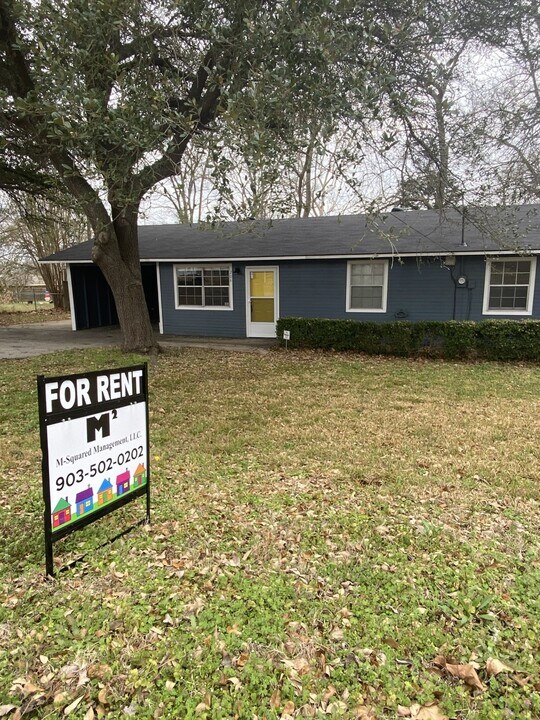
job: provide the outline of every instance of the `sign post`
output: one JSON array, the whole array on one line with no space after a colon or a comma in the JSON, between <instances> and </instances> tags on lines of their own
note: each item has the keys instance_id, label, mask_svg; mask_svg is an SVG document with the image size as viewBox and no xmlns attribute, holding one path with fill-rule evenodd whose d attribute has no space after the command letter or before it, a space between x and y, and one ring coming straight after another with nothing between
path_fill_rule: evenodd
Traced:
<instances>
[{"instance_id":1,"label":"sign post","mask_svg":"<svg viewBox=\"0 0 540 720\"><path fill-rule=\"evenodd\" d=\"M283 338L285 341L285 347L287 350L288 346L288 342L290 339L290 331L288 330L284 330L283 333Z\"/></svg>"},{"instance_id":2,"label":"sign post","mask_svg":"<svg viewBox=\"0 0 540 720\"><path fill-rule=\"evenodd\" d=\"M138 524L150 521L150 486L147 364L137 366L56 377L38 376L38 394L42 459L43 494L45 505L44 515L46 575L54 576L53 544L62 538L125 505L138 497L146 495L146 514Z\"/></svg>"}]
</instances>

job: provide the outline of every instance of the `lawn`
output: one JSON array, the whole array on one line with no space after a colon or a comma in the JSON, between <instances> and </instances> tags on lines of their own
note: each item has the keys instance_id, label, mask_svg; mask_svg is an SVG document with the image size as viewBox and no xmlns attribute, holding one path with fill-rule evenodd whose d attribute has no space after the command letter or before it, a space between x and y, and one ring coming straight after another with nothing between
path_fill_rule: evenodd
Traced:
<instances>
[{"instance_id":1,"label":"lawn","mask_svg":"<svg viewBox=\"0 0 540 720\"><path fill-rule=\"evenodd\" d=\"M38 302L36 307L33 303L24 303L0 303L0 326L4 326L20 324L24 324L66 319L70 317L69 313L61 310L55 310L51 303Z\"/></svg>"},{"instance_id":2,"label":"lawn","mask_svg":"<svg viewBox=\"0 0 540 720\"><path fill-rule=\"evenodd\" d=\"M485 363L472 365L276 351L264 355L189 349L164 354L150 364L153 523L99 550L96 545L144 513L141 500L57 544L55 551L63 562L85 551L87 560L50 582L43 578L42 504L35 377L140 362L113 350L74 352L0 363L0 478L0 681L0 716L43 718L254 718L329 717L377 719L408 717L420 720L523 720L540 718L540 646L539 427L540 367Z\"/></svg>"}]
</instances>

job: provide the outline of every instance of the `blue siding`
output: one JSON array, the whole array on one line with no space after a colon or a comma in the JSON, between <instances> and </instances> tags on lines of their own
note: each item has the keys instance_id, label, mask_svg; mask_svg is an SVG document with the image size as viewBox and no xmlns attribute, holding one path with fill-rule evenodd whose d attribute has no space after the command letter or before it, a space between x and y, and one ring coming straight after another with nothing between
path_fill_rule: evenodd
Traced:
<instances>
[{"instance_id":1,"label":"blue siding","mask_svg":"<svg viewBox=\"0 0 540 720\"><path fill-rule=\"evenodd\" d=\"M380 322L392 321L400 317L411 321L432 320L468 319L477 321L505 317L482 314L486 262L483 256L457 257L453 273L455 278L463 274L468 280L467 287L455 287L449 267L444 267L439 258L409 258L389 262L387 311L383 313L346 312L346 294L347 260L332 260L253 262L233 262L232 266L239 269L240 273L233 273L233 310L175 310L173 263L160 263L163 322L164 332L169 334L235 337L246 337L245 266L279 266L280 316L318 317ZM540 318L540 268L538 268L532 317ZM508 315L511 320L528 316Z\"/></svg>"},{"instance_id":2,"label":"blue siding","mask_svg":"<svg viewBox=\"0 0 540 720\"><path fill-rule=\"evenodd\" d=\"M166 334L193 336L238 337L246 337L244 271L242 265L242 274L233 274L233 310L216 310L206 309L190 310L175 308L175 284L174 263L159 263L162 301L163 331ZM235 263L232 268L241 266Z\"/></svg>"}]
</instances>

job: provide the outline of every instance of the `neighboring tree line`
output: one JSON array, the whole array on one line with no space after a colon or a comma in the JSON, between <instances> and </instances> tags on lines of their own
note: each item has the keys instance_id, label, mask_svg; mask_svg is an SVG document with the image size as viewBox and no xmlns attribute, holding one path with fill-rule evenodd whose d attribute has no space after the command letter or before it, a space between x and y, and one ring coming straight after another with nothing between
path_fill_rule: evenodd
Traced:
<instances>
[{"instance_id":1,"label":"neighboring tree line","mask_svg":"<svg viewBox=\"0 0 540 720\"><path fill-rule=\"evenodd\" d=\"M190 146L178 174L156 190L181 222L198 222L213 218L217 213L226 218L325 215L398 207L443 209L448 206L535 203L540 197L540 14L535 4L521 3L512 8L503 27L471 26L460 33L450 33L438 15L425 24L432 41L418 57L420 65L396 76L403 84L402 93L380 97L387 116L372 118L360 128L346 124L328 131L314 122L289 157L280 157L274 166L258 161L233 137L216 149L212 137L204 136Z\"/></svg>"},{"instance_id":2,"label":"neighboring tree line","mask_svg":"<svg viewBox=\"0 0 540 720\"><path fill-rule=\"evenodd\" d=\"M50 199L22 195L15 200L7 198L0 210L0 291L7 295L11 289L21 291L28 283L28 279L36 276L40 276L55 308L64 309L68 304L66 293L65 270L60 264L40 264L39 259L88 239L86 219L79 213Z\"/></svg>"},{"instance_id":3,"label":"neighboring tree line","mask_svg":"<svg viewBox=\"0 0 540 720\"><path fill-rule=\"evenodd\" d=\"M221 218L296 216L403 206L436 208L494 201L519 202L538 198L540 20L538 6L530 0L385 0L377 3L359 0L189 0L180 4L174 0L0 0L0 186L17 204L18 220L34 238L43 234L33 208L20 216L21 198L29 196L49 208L43 215L54 224L68 207L67 228L83 214L94 238L93 257L113 291L126 349L152 349L155 344L142 289L136 228L142 210L159 189L172 203L181 222Z\"/></svg>"}]
</instances>

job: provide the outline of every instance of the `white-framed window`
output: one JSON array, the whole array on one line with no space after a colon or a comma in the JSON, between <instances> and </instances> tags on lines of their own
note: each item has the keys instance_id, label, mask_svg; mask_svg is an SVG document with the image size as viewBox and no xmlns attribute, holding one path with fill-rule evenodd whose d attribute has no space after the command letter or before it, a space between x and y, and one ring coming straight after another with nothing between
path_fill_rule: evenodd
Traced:
<instances>
[{"instance_id":1,"label":"white-framed window","mask_svg":"<svg viewBox=\"0 0 540 720\"><path fill-rule=\"evenodd\" d=\"M506 258L491 258L487 260L484 291L483 314L488 315L532 315L535 282L536 257L508 257Z\"/></svg>"},{"instance_id":2,"label":"white-framed window","mask_svg":"<svg viewBox=\"0 0 540 720\"><path fill-rule=\"evenodd\" d=\"M177 264L174 268L175 294L176 309L200 309L233 310L232 291L232 268L230 264L195 265Z\"/></svg>"},{"instance_id":3,"label":"white-framed window","mask_svg":"<svg viewBox=\"0 0 540 720\"><path fill-rule=\"evenodd\" d=\"M346 308L347 312L386 312L388 281L388 260L360 260L358 261L349 261L347 267L347 289Z\"/></svg>"}]
</instances>

